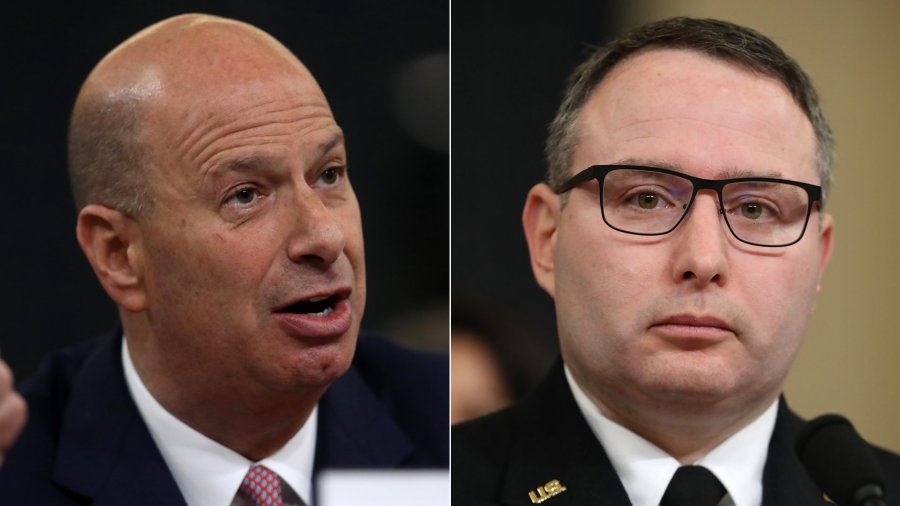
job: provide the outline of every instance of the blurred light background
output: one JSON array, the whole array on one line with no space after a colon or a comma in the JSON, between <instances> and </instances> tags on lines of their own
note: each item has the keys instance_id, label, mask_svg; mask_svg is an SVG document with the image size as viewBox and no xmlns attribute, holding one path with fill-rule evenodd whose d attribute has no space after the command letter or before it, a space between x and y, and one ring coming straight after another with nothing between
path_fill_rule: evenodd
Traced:
<instances>
[{"instance_id":1,"label":"blurred light background","mask_svg":"<svg viewBox=\"0 0 900 506\"><path fill-rule=\"evenodd\" d=\"M4 60L2 132L3 183L9 195L2 253L2 353L20 379L30 375L43 353L111 329L117 320L115 308L100 287L76 243L74 232L76 214L71 200L66 173L65 148L68 117L78 89L90 70L108 51L140 29L166 17L185 12L202 12L240 19L264 29L288 46L310 69L322 87L347 140L350 174L362 208L367 257L368 297L364 328L401 334L396 338L419 345L446 349L448 320L449 136L449 2L402 0L387 2L202 1L119 2L104 0L45 5L19 2L6 7L2 23Z\"/></svg>"},{"instance_id":2,"label":"blurred light background","mask_svg":"<svg viewBox=\"0 0 900 506\"><path fill-rule=\"evenodd\" d=\"M900 225L895 194L900 186L900 58L900 4L887 0L856 2L801 0L797 1L677 0L589 1L563 0L530 6L519 2L453 2L453 50L452 287L453 327L458 305L475 306L489 318L518 327L519 331L497 333L502 341L539 343L541 349L524 359L537 379L557 354L552 300L538 289L532 278L519 216L528 187L542 178L544 167L542 152L545 132L559 102L567 74L590 48L635 25L675 15L720 18L753 27L775 40L807 70L819 91L824 111L835 132L838 153L835 182L828 206L835 219L835 249L803 349L785 388L789 404L807 418L830 411L848 415L865 438L899 452L900 386Z\"/></svg>"}]
</instances>

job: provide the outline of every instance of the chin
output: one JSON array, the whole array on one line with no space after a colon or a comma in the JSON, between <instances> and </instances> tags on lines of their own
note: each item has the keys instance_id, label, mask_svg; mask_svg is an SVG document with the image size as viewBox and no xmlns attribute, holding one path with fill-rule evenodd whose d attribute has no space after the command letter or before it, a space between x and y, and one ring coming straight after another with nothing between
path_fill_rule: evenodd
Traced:
<instances>
[{"instance_id":1,"label":"chin","mask_svg":"<svg viewBox=\"0 0 900 506\"><path fill-rule=\"evenodd\" d=\"M716 385L693 384L691 385L669 385L665 388L658 391L659 397L668 401L672 401L682 404L689 405L698 404L707 405L724 401L732 397L733 390L720 387Z\"/></svg>"},{"instance_id":2,"label":"chin","mask_svg":"<svg viewBox=\"0 0 900 506\"><path fill-rule=\"evenodd\" d=\"M254 356L254 369L274 390L287 391L307 389L324 389L348 371L355 353L359 323L354 321L348 330L341 334L331 337L326 336L312 338L287 334L276 328L274 335L261 341L273 344Z\"/></svg>"},{"instance_id":3,"label":"chin","mask_svg":"<svg viewBox=\"0 0 900 506\"><path fill-rule=\"evenodd\" d=\"M671 400L690 401L707 403L726 399L731 396L737 387L737 381L732 372L718 364L674 364L664 369L656 369L664 373L652 373L645 387L663 398Z\"/></svg>"},{"instance_id":4,"label":"chin","mask_svg":"<svg viewBox=\"0 0 900 506\"><path fill-rule=\"evenodd\" d=\"M268 374L271 384L276 390L287 391L302 389L324 389L347 372L352 361L354 348L340 342L304 350L294 354L277 370L268 367Z\"/></svg>"}]
</instances>

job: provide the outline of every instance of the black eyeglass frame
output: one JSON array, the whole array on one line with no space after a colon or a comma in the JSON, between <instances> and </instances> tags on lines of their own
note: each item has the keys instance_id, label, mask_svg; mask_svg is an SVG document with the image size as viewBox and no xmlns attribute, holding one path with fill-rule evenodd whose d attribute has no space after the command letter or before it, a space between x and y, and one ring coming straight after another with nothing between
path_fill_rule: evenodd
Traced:
<instances>
[{"instance_id":1,"label":"black eyeglass frame","mask_svg":"<svg viewBox=\"0 0 900 506\"><path fill-rule=\"evenodd\" d=\"M688 214L699 191L706 189L714 190L718 198L719 213L723 215L727 226L732 235L738 240L747 244L763 247L784 247L792 245L800 241L805 233L814 203L818 202L821 208L822 191L821 186L785 179L765 177L745 177L725 179L704 179L670 169L630 165L594 165L576 174L562 184L555 192L561 194L569 191L583 182L593 179L598 180L601 215L607 226L621 232L634 235L649 236L656 236L665 235L675 230ZM671 175L683 178L691 182L693 187L692 195L679 220L669 229L663 232L653 233L647 233L627 231L610 224L606 217L603 202L603 186L606 175L615 170L637 170L653 172ZM755 243L743 239L735 232L730 223L724 208L723 190L726 185L741 182L759 182L782 183L800 187L806 191L808 198L806 217L800 235L792 242L774 245Z\"/></svg>"}]
</instances>

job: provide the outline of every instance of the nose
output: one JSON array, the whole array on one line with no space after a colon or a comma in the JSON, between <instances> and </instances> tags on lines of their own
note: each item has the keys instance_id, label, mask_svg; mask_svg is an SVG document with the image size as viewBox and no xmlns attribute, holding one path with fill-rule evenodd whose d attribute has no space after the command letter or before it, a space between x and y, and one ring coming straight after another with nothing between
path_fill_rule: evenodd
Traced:
<instances>
[{"instance_id":1,"label":"nose","mask_svg":"<svg viewBox=\"0 0 900 506\"><path fill-rule=\"evenodd\" d=\"M328 207L312 189L307 186L296 192L291 211L288 215L291 225L287 248L288 257L295 263L304 263L326 268L335 262L339 257L344 249L345 243L345 234L336 215L336 211Z\"/></svg>"},{"instance_id":2,"label":"nose","mask_svg":"<svg viewBox=\"0 0 900 506\"><path fill-rule=\"evenodd\" d=\"M729 238L723 224L717 195L711 191L700 191L684 220L673 233L672 276L676 283L691 283L701 288L711 284L724 285L728 277Z\"/></svg>"}]
</instances>

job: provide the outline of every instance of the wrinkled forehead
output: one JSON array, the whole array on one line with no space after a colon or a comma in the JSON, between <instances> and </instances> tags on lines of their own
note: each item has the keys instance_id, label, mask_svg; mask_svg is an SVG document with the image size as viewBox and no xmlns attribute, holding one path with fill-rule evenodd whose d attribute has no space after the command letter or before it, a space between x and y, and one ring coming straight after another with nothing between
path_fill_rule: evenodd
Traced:
<instances>
[{"instance_id":1,"label":"wrinkled forehead","mask_svg":"<svg viewBox=\"0 0 900 506\"><path fill-rule=\"evenodd\" d=\"M313 95L321 95L321 91L309 70L286 48L268 34L247 25L224 22L205 24L187 31L174 41L164 40L159 43L160 51L155 53L157 61L149 65L157 69L163 80L165 91L173 98L183 97L193 99L208 97L215 99L216 95L231 97L244 94L241 90L253 90L257 93L268 86L272 92Z\"/></svg>"},{"instance_id":2,"label":"wrinkled forehead","mask_svg":"<svg viewBox=\"0 0 900 506\"><path fill-rule=\"evenodd\" d=\"M282 140L290 125L307 118L306 126L338 130L326 99L311 73L291 52L269 35L247 24L199 15L188 15L166 20L139 33L118 47L97 66L85 84L82 95L92 95L109 105L126 102L120 96L137 105L140 141L149 148L148 154L164 166L171 162L191 160L185 167L198 168L195 157L231 143L247 142L278 134Z\"/></svg>"},{"instance_id":3,"label":"wrinkled forehead","mask_svg":"<svg viewBox=\"0 0 900 506\"><path fill-rule=\"evenodd\" d=\"M210 73L203 78L162 81L156 96L148 102L148 119L166 123L172 122L171 127L183 127L186 120L192 119L196 122L229 123L263 110L272 112L280 110L307 108L316 108L331 114L329 105L323 93L309 72L288 72L282 73L260 72L256 73L228 73L220 75L218 80Z\"/></svg>"}]
</instances>

